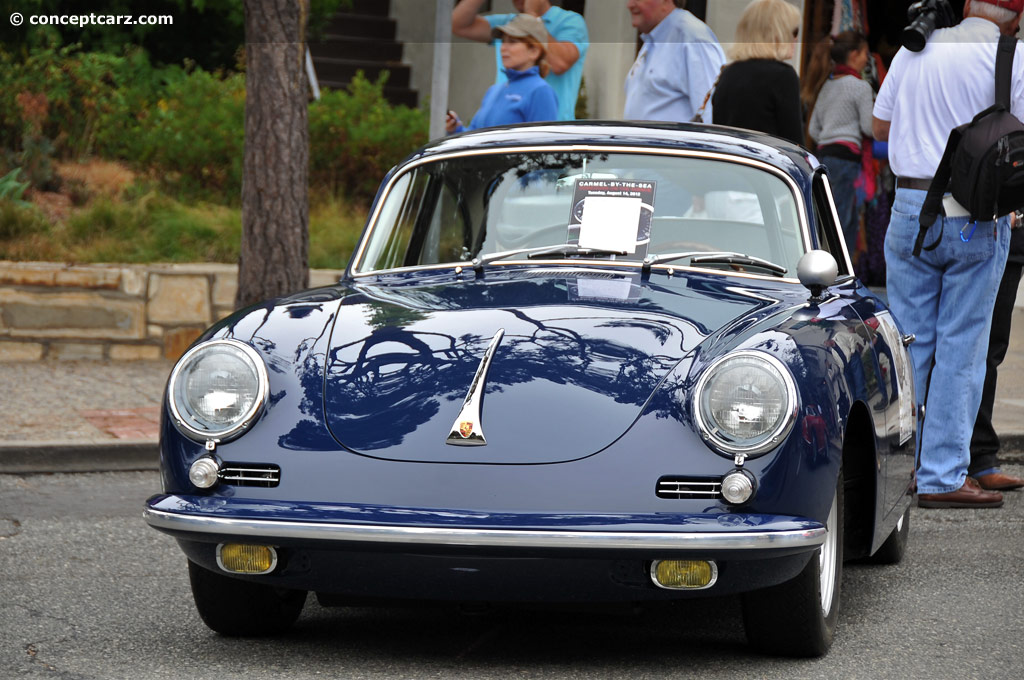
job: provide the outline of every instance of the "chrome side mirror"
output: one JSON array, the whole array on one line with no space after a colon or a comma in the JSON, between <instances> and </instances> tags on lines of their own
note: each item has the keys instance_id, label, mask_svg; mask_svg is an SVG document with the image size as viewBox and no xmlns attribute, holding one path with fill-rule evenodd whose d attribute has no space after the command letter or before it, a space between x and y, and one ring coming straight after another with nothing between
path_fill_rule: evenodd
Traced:
<instances>
[{"instance_id":1,"label":"chrome side mirror","mask_svg":"<svg viewBox=\"0 0 1024 680\"><path fill-rule=\"evenodd\" d=\"M811 292L811 301L820 301L825 290L834 283L838 275L838 264L833 255L823 250L811 250L802 256L798 262L797 271L799 281Z\"/></svg>"}]
</instances>

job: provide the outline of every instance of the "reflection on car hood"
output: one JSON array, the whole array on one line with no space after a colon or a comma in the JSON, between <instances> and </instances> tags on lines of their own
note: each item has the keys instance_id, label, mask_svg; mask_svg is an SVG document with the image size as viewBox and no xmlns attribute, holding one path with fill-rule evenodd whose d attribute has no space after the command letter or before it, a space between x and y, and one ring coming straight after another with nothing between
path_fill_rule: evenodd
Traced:
<instances>
[{"instance_id":1,"label":"reflection on car hood","mask_svg":"<svg viewBox=\"0 0 1024 680\"><path fill-rule=\"evenodd\" d=\"M630 276L608 272L526 271L477 280L446 282L435 285L358 285L356 293L345 298L331 339L325 390L326 420L336 440L359 454L404 461L510 464L554 463L589 456L610 445L631 426L673 367L711 333L766 302L729 286L726 279L673 279L670 287L659 287ZM479 390L485 446L446 445L487 349L500 330L504 330Z\"/></svg>"}]
</instances>

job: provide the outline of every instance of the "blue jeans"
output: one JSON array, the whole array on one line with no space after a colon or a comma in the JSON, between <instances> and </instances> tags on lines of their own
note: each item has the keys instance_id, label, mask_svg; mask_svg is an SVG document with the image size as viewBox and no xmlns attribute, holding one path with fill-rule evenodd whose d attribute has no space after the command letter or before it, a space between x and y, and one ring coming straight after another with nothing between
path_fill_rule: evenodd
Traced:
<instances>
[{"instance_id":1,"label":"blue jeans","mask_svg":"<svg viewBox=\"0 0 1024 680\"><path fill-rule=\"evenodd\" d=\"M993 306L1008 253L1010 234L1008 217L997 222L980 222L967 243L961 239L961 228L969 232L968 217L939 218L926 234L925 245L930 245L942 232L942 241L934 251L922 251L920 258L911 255L919 229L918 217L927 192L898 188L885 241L888 301L904 332L917 335L910 348L918 402L927 399L924 425L918 439L917 487L919 493L945 493L959 489L965 480L970 459L970 441L980 402L986 370L986 356Z\"/></svg>"},{"instance_id":2,"label":"blue jeans","mask_svg":"<svg viewBox=\"0 0 1024 680\"><path fill-rule=\"evenodd\" d=\"M832 156L825 156L821 160L828 170L829 178L838 215L843 231L848 252L852 260L856 250L857 237L860 224L856 195L855 182L859 175L862 167L860 163Z\"/></svg>"}]
</instances>

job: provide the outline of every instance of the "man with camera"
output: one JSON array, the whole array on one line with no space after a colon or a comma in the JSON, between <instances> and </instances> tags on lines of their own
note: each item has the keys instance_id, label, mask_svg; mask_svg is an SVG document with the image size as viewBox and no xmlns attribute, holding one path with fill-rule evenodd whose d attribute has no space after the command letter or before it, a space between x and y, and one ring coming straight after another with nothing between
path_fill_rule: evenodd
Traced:
<instances>
[{"instance_id":1,"label":"man with camera","mask_svg":"<svg viewBox=\"0 0 1024 680\"><path fill-rule=\"evenodd\" d=\"M938 169L951 131L994 104L996 52L1000 34L1013 36L1020 30L1024 0L966 0L963 21L947 29L945 17L952 14L945 0L926 0L915 7L919 14L911 27L936 30L917 46L920 50L901 49L894 59L875 103L873 127L875 140L889 140L889 162L898 182L885 244L888 300L905 331L917 336L910 348L918 397L927 406L919 443L917 482L920 507L1000 507L1004 501L1000 492L983 488L967 474L971 436L983 389L989 332L994 302L1007 257L1011 225L1019 219L1013 214L991 222L971 222L967 210L949 197L943 200L943 209L929 232L929 241L940 241L914 256L920 228L919 220L931 182ZM1018 43L1012 64L1010 107L1014 116L1024 120L1024 50Z\"/></svg>"}]
</instances>

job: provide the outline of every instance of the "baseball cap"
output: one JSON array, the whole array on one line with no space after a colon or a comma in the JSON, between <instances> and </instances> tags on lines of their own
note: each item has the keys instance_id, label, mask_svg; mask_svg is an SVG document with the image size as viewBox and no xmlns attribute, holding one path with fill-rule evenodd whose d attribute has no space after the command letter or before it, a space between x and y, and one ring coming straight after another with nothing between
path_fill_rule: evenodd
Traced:
<instances>
[{"instance_id":1,"label":"baseball cap","mask_svg":"<svg viewBox=\"0 0 1024 680\"><path fill-rule=\"evenodd\" d=\"M1024 0L973 0L976 2L980 2L1008 9L1018 14L1024 11Z\"/></svg>"},{"instance_id":2,"label":"baseball cap","mask_svg":"<svg viewBox=\"0 0 1024 680\"><path fill-rule=\"evenodd\" d=\"M528 13L520 13L504 25L496 27L492 30L492 38L499 39L506 35L512 37L531 37L545 47L548 43L549 35L541 19Z\"/></svg>"}]
</instances>

